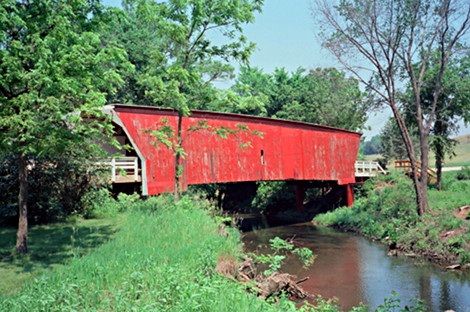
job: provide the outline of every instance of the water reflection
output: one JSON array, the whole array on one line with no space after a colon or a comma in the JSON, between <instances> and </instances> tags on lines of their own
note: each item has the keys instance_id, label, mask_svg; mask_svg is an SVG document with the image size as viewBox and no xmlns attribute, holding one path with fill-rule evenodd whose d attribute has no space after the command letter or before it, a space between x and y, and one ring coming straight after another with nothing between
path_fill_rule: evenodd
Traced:
<instances>
[{"instance_id":1,"label":"water reflection","mask_svg":"<svg viewBox=\"0 0 470 312\"><path fill-rule=\"evenodd\" d=\"M326 298L338 297L340 303L344 310L348 310L362 302L367 304L374 308L383 303L383 299L390 296L393 290L399 294L403 306L410 303L412 299L417 297L426 300L428 307L430 311L444 311L450 309L457 311L470 312L470 276L468 272L444 272L437 266L415 259L388 256L386 249L361 237L336 231L330 229L318 228L308 223L285 225L280 226L265 219L261 222L255 218L250 221L245 220L245 230L248 221L254 230L245 232L243 239L247 250L252 250L260 247L264 250L270 238L277 236L284 238L289 238L295 236L295 240L298 245L312 249L318 256L313 266L306 270L302 269L300 262L294 259L288 259L285 269L288 273L294 274L301 278L309 276L309 280L301 285L309 292L320 295Z\"/></svg>"}]
</instances>

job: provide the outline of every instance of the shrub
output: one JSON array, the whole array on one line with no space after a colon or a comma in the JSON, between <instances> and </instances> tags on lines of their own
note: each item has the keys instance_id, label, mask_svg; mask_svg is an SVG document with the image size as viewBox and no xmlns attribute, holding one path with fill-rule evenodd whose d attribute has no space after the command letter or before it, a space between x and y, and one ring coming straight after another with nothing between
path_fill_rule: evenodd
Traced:
<instances>
[{"instance_id":1,"label":"shrub","mask_svg":"<svg viewBox=\"0 0 470 312\"><path fill-rule=\"evenodd\" d=\"M105 179L100 177L104 170L93 161L88 159L71 155L64 155L56 158L30 156L28 204L28 217L30 224L39 224L66 219L69 216L82 215L93 201L89 199L91 194L99 191L105 184ZM0 158L0 224L15 224L17 219L17 197L18 188L16 162L16 156L2 154Z\"/></svg>"},{"instance_id":2,"label":"shrub","mask_svg":"<svg viewBox=\"0 0 470 312\"><path fill-rule=\"evenodd\" d=\"M457 180L470 180L470 167L466 166L464 166L457 174L456 176Z\"/></svg>"},{"instance_id":3,"label":"shrub","mask_svg":"<svg viewBox=\"0 0 470 312\"><path fill-rule=\"evenodd\" d=\"M457 208L468 203L468 197L469 181L457 181L453 175L445 175L446 190L441 192L434 190L429 190L429 200L433 213L419 217L415 210L414 194L410 179L403 176L392 175L387 177L379 177L369 180L364 186L365 197L357 199L353 207L347 208L343 207L331 212L315 217L315 221L327 225L338 226L360 232L367 236L375 238L385 243L394 245L403 250L427 254L437 254L442 262L458 262L465 263L470 261L470 252L466 243L470 238L470 230L466 222L455 217L452 212Z\"/></svg>"}]
</instances>

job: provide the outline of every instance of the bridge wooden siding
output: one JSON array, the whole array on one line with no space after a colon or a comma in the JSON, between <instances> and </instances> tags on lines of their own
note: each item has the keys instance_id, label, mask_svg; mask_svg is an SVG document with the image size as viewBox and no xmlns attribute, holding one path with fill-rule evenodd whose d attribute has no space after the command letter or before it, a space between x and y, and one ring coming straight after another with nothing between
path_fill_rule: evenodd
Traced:
<instances>
[{"instance_id":1,"label":"bridge wooden siding","mask_svg":"<svg viewBox=\"0 0 470 312\"><path fill-rule=\"evenodd\" d=\"M247 125L249 129L262 132L264 136L237 134L238 138L231 137L223 139L203 129L184 136L183 146L187 154L183 162L184 171L183 187L194 184L272 180L325 181L335 182L339 185L347 185L355 183L355 162L359 147L361 134L351 131L299 122L235 114L200 111L193 111L191 115L183 119L183 130L200 121L206 121L209 125L218 127L222 126L235 128L237 124ZM174 191L175 158L173 152L164 146L156 147L151 142L155 140L144 131L156 128L165 118L175 130L177 125L177 114L174 110L139 106L117 105L108 105L106 109L113 116L114 122L122 127L136 151L142 166L142 194L149 195ZM242 148L241 144L250 142L251 146Z\"/></svg>"}]
</instances>

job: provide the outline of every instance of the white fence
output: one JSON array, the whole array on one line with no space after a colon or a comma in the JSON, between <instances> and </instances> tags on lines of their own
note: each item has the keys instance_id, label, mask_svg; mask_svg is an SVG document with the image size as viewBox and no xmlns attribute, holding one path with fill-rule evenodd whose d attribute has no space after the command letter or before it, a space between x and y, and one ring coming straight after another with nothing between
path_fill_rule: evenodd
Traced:
<instances>
[{"instance_id":1,"label":"white fence","mask_svg":"<svg viewBox=\"0 0 470 312\"><path fill-rule=\"evenodd\" d=\"M111 172L111 182L136 182L140 180L139 178L138 157L120 157L118 158L112 158L104 160L102 163L110 166Z\"/></svg>"},{"instance_id":2,"label":"white fence","mask_svg":"<svg viewBox=\"0 0 470 312\"><path fill-rule=\"evenodd\" d=\"M378 162L370 161L356 161L355 166L355 173L356 177L372 177L377 175L378 174L388 174L388 172L383 169Z\"/></svg>"}]
</instances>

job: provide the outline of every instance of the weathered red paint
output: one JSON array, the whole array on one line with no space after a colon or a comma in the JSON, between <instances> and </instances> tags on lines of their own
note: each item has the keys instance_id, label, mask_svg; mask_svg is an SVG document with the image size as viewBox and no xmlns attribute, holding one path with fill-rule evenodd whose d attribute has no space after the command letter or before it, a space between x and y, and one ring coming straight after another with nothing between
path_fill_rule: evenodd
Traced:
<instances>
[{"instance_id":1,"label":"weathered red paint","mask_svg":"<svg viewBox=\"0 0 470 312\"><path fill-rule=\"evenodd\" d=\"M347 186L346 184L346 205L347 207L351 207L354 203L354 186L352 184L348 184Z\"/></svg>"},{"instance_id":2,"label":"weathered red paint","mask_svg":"<svg viewBox=\"0 0 470 312\"><path fill-rule=\"evenodd\" d=\"M204 119L211 126L235 128L237 124L245 124L252 130L257 130L263 133L263 138L253 135L238 134L238 138L231 137L223 139L203 129L183 137L183 146L187 155L183 162L184 171L183 186L194 184L271 180L302 180L335 181L340 185L355 183L355 171L354 166L359 147L361 134L351 131L299 122L281 120L243 115L200 111L193 111L191 115L183 119L183 129ZM154 139L144 131L155 128L164 118L176 130L177 114L174 110L139 106L113 105L114 116L125 129L146 162L146 182L149 195L172 191L174 187L175 163L174 153L164 146L157 147L151 143ZM251 146L243 148L241 143L251 142Z\"/></svg>"}]
</instances>

